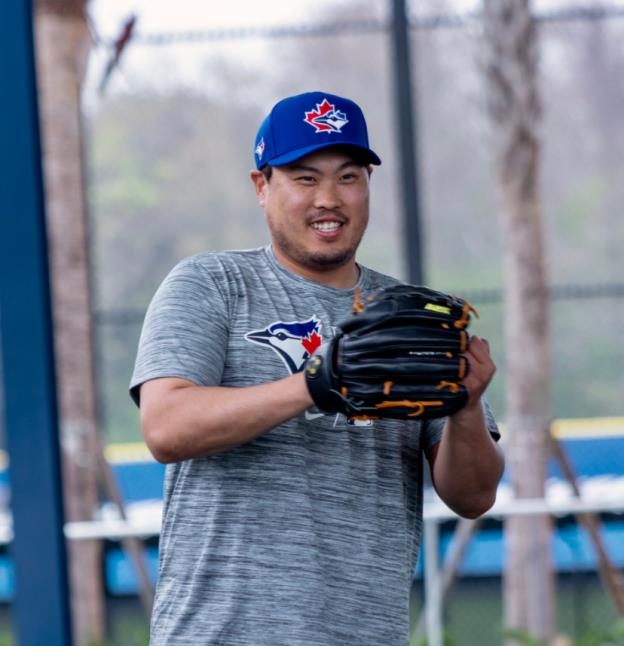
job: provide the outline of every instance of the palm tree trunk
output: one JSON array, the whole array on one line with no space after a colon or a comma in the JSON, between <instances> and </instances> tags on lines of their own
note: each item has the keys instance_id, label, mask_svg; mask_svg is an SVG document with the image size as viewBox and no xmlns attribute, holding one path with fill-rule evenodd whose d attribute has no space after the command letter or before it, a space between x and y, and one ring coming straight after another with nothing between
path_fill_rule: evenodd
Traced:
<instances>
[{"instance_id":1,"label":"palm tree trunk","mask_svg":"<svg viewBox=\"0 0 624 646\"><path fill-rule=\"evenodd\" d=\"M536 38L529 0L484 0L484 21L486 54L485 67L490 115L495 125L494 135L502 201L501 207L505 245L505 348L507 368L507 462L514 494L518 498L544 498L549 450L548 434L551 415L549 310L539 188L540 144L538 132L540 113L536 73ZM554 581L550 553L551 521L546 516L511 517L506 524L508 558L505 575L505 621L507 628L524 631L548 644L553 640L555 622Z\"/></svg>"},{"instance_id":2,"label":"palm tree trunk","mask_svg":"<svg viewBox=\"0 0 624 646\"><path fill-rule=\"evenodd\" d=\"M90 37L86 20L86 0L37 0L35 17L38 75L50 257L59 407L66 518L71 521L92 519L98 503L97 474L97 430L92 337L91 299L87 220L83 167L81 111L81 87L90 45ZM76 646L85 646L91 640L104 638L104 619L101 545L99 541L76 541L68 545L73 629Z\"/></svg>"}]
</instances>

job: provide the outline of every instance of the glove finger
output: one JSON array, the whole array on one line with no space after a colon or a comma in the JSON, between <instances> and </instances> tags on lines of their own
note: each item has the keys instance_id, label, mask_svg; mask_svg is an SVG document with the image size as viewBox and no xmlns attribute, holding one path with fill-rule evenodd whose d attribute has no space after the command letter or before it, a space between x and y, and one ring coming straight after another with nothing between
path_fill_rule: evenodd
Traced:
<instances>
[{"instance_id":1,"label":"glove finger","mask_svg":"<svg viewBox=\"0 0 624 646\"><path fill-rule=\"evenodd\" d=\"M385 379L410 382L408 383L431 382L437 380L453 380L458 381L464 378L468 373L468 360L463 357L454 357L450 358L438 357L427 360L420 357L413 362L403 360L400 362L383 364L373 359L369 361L361 359L356 366L348 363L339 365L339 371L344 382L350 380L375 381L379 383Z\"/></svg>"},{"instance_id":2,"label":"glove finger","mask_svg":"<svg viewBox=\"0 0 624 646\"><path fill-rule=\"evenodd\" d=\"M441 353L452 352L465 352L468 348L468 335L466 331L443 330L436 328L420 328L416 330L412 327L392 327L392 328L376 330L374 335L362 336L348 336L341 339L339 354L345 357L345 362L349 357L382 356L390 353L393 357L408 356L413 352L429 351Z\"/></svg>"}]
</instances>

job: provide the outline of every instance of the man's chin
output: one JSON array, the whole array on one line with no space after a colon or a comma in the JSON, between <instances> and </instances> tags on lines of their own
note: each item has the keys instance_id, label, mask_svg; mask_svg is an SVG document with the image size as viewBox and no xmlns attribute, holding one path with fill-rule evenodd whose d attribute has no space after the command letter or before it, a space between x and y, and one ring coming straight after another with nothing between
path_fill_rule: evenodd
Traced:
<instances>
[{"instance_id":1,"label":"man's chin","mask_svg":"<svg viewBox=\"0 0 624 646\"><path fill-rule=\"evenodd\" d=\"M352 250L347 250L340 252L317 254L311 255L308 260L309 266L319 271L331 271L342 267L349 263L353 259L355 254Z\"/></svg>"}]
</instances>

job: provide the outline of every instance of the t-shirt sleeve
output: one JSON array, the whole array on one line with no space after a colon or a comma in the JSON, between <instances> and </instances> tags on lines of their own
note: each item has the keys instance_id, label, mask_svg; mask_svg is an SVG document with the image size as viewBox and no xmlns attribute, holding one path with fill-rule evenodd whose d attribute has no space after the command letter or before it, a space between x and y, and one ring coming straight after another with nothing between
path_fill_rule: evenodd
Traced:
<instances>
[{"instance_id":1,"label":"t-shirt sleeve","mask_svg":"<svg viewBox=\"0 0 624 646\"><path fill-rule=\"evenodd\" d=\"M223 291L226 281L220 280L218 270L210 272L191 258L180 262L165 279L156 292L148 308L140 337L134 369L130 383L130 395L139 406L141 385L151 379L167 377L179 377L200 385L219 385L222 376L228 336L227 317L227 303Z\"/></svg>"}]
</instances>

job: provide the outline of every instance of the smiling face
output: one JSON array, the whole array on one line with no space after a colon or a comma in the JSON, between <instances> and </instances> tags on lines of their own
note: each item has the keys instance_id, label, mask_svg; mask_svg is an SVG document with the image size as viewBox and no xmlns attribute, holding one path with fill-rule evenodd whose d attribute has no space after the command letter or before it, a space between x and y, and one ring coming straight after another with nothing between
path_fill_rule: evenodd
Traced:
<instances>
[{"instance_id":1,"label":"smiling face","mask_svg":"<svg viewBox=\"0 0 624 646\"><path fill-rule=\"evenodd\" d=\"M319 282L338 287L350 287L357 281L358 271L355 261L355 254L367 226L369 214L369 182L371 167L363 166L346 153L336 149L325 149L285 166L274 167L269 181L259 170L251 173L260 205L264 208L275 256L286 267L295 273Z\"/></svg>"}]
</instances>

